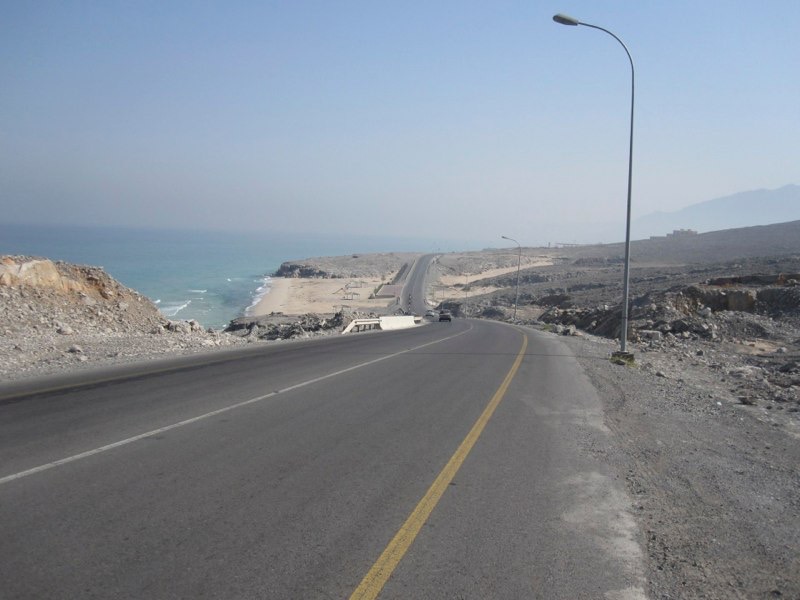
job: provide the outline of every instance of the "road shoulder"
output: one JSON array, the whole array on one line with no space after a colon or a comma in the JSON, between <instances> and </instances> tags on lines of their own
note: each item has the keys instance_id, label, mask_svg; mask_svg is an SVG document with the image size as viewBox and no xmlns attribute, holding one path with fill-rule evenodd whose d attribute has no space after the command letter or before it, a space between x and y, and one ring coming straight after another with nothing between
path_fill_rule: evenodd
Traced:
<instances>
[{"instance_id":1,"label":"road shoulder","mask_svg":"<svg viewBox=\"0 0 800 600\"><path fill-rule=\"evenodd\" d=\"M634 500L636 520L646 541L646 563L649 594L652 598L751 598L800 597L800 560L796 551L800 546L800 482L797 467L800 462L800 446L792 432L772 421L763 409L741 406L717 397L682 372L677 362L670 378L646 370L638 363L631 367L612 365L607 359L616 343L591 336L563 339L572 348L603 401L605 426L612 432L608 460L625 479L628 492Z\"/></svg>"}]
</instances>

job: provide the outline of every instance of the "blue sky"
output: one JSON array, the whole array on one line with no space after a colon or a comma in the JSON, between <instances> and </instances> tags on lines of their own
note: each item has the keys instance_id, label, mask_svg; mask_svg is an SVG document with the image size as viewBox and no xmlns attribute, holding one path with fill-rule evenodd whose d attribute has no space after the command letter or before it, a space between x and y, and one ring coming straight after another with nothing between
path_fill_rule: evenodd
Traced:
<instances>
[{"instance_id":1,"label":"blue sky","mask_svg":"<svg viewBox=\"0 0 800 600\"><path fill-rule=\"evenodd\" d=\"M668 211L735 192L800 183L800 2L595 1L553 2L4 2L0 34L0 219L6 222L39 222L303 232L316 231L490 241L507 234L528 245L550 241L612 241L624 238L630 70L622 48L602 31L554 24L551 16L559 11L614 31L629 47L637 68L634 162L634 218L657 210Z\"/></svg>"}]
</instances>

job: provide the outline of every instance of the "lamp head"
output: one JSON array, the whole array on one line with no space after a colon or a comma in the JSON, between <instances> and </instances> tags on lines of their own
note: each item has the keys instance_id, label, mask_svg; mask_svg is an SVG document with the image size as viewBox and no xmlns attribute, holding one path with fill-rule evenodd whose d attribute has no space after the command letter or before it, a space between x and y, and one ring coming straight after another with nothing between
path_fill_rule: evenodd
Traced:
<instances>
[{"instance_id":1,"label":"lamp head","mask_svg":"<svg viewBox=\"0 0 800 600\"><path fill-rule=\"evenodd\" d=\"M572 17L560 13L553 16L553 20L557 23L564 25L576 26L580 24L580 21Z\"/></svg>"}]
</instances>

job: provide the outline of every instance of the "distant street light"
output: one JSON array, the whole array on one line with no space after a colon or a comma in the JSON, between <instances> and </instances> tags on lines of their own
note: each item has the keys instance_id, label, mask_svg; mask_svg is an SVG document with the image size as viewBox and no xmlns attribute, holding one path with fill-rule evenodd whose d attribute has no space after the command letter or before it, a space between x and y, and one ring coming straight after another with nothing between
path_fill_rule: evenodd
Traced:
<instances>
[{"instance_id":1,"label":"distant street light","mask_svg":"<svg viewBox=\"0 0 800 600\"><path fill-rule=\"evenodd\" d=\"M465 319L468 315L468 303L469 277L470 273L465 273L465 284L464 288L465 296L465 315L464 313Z\"/></svg>"},{"instance_id":2,"label":"distant street light","mask_svg":"<svg viewBox=\"0 0 800 600\"><path fill-rule=\"evenodd\" d=\"M517 244L518 248L518 265L516 283L516 295L514 307L513 320L516 321L517 308L518 304L519 294L520 270L521 260L521 246L518 241L512 238L505 236L501 236L501 238L511 241Z\"/></svg>"},{"instance_id":3,"label":"distant street light","mask_svg":"<svg viewBox=\"0 0 800 600\"><path fill-rule=\"evenodd\" d=\"M631 68L631 100L628 177L625 255L623 287L622 328L620 336L621 353L626 354L628 326L629 282L630 258L630 234L631 212L632 170L633 140L635 76L634 64L631 55L626 46L615 34L608 30L598 26L582 22L574 18L561 14L557 14L552 18L556 22L563 25L576 26L580 25L605 32L615 39L624 49L628 57Z\"/></svg>"}]
</instances>

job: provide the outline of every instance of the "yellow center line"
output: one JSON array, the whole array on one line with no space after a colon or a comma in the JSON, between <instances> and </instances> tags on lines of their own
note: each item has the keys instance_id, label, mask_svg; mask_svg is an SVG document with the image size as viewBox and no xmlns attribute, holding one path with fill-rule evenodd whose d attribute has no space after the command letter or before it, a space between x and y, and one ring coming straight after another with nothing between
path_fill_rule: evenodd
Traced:
<instances>
[{"instance_id":1,"label":"yellow center line","mask_svg":"<svg viewBox=\"0 0 800 600\"><path fill-rule=\"evenodd\" d=\"M374 600L379 595L389 578L412 544L476 442L504 396L523 359L528 345L527 336L523 334L523 343L514 363L503 381L472 428L431 486L350 597L350 600Z\"/></svg>"}]
</instances>

